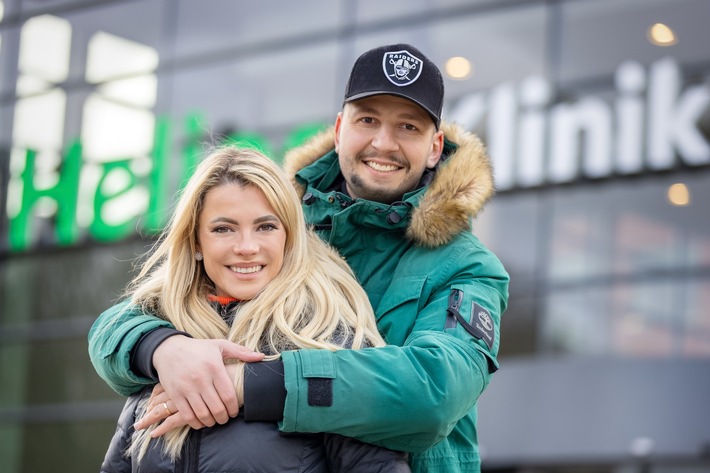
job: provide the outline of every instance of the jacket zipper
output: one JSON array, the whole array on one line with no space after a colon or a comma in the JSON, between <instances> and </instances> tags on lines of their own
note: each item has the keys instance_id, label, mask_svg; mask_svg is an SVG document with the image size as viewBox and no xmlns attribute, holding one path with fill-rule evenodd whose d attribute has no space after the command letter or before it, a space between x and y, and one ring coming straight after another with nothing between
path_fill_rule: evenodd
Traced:
<instances>
[{"instance_id":1,"label":"jacket zipper","mask_svg":"<svg viewBox=\"0 0 710 473\"><path fill-rule=\"evenodd\" d=\"M182 468L176 468L176 472L185 473L197 473L199 464L199 450L202 430L191 430L187 438L185 446L183 447L182 464Z\"/></svg>"}]
</instances>

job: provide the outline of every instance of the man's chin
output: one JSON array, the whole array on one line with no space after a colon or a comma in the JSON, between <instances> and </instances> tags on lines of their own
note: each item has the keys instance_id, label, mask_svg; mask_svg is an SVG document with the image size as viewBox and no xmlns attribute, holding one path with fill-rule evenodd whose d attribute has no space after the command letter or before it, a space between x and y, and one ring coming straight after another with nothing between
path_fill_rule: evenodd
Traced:
<instances>
[{"instance_id":1,"label":"man's chin","mask_svg":"<svg viewBox=\"0 0 710 473\"><path fill-rule=\"evenodd\" d=\"M393 192L393 189L399 189L401 183L395 179L381 179L379 183L370 179L364 180L362 175L358 175L353 178L348 188L352 197L367 200L384 203L388 204L401 199L403 193L398 191Z\"/></svg>"},{"instance_id":2,"label":"man's chin","mask_svg":"<svg viewBox=\"0 0 710 473\"><path fill-rule=\"evenodd\" d=\"M358 193L359 197L366 200L388 204L401 199L402 194L394 194L388 189L367 188L369 189L360 189L361 192Z\"/></svg>"}]
</instances>

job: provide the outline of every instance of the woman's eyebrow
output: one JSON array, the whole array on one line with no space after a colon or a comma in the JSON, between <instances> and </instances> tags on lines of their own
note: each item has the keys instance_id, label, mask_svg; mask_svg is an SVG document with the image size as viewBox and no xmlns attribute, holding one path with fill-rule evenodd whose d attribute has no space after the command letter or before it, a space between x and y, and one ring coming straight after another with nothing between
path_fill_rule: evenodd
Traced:
<instances>
[{"instance_id":1,"label":"woman's eyebrow","mask_svg":"<svg viewBox=\"0 0 710 473\"><path fill-rule=\"evenodd\" d=\"M276 222L280 222L280 219L274 215L268 214L254 219L253 223ZM208 223L214 224L215 223L228 223L236 225L239 225L239 222L229 217L221 216L217 216Z\"/></svg>"},{"instance_id":2,"label":"woman's eyebrow","mask_svg":"<svg viewBox=\"0 0 710 473\"><path fill-rule=\"evenodd\" d=\"M254 220L254 223L273 222L280 222L280 220L277 216L269 214L258 218Z\"/></svg>"}]
</instances>

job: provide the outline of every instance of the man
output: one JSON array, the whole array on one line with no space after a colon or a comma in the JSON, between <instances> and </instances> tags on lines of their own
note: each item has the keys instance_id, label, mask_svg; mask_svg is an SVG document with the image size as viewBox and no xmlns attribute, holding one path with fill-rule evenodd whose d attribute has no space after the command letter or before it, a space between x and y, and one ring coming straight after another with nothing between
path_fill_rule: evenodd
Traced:
<instances>
[{"instance_id":1,"label":"man","mask_svg":"<svg viewBox=\"0 0 710 473\"><path fill-rule=\"evenodd\" d=\"M286 167L302 195L306 219L326 241L336 247L351 266L369 296L388 346L354 351L301 350L284 353L280 361L250 363L245 381L244 414L247 421L278 421L283 432L334 432L411 454L410 463L414 472L476 472L480 470L476 425L476 402L497 367L500 317L508 302L508 276L498 259L471 234L471 220L493 194L492 171L480 140L455 126L440 122L445 87L439 70L419 49L405 43L367 50L354 64L346 89L344 105L333 127L286 157ZM172 415L163 423L163 430L186 422L194 428L226 422L238 410L231 385L222 366L223 358L233 357L253 362L259 358L223 341L192 340L152 316L129 311L117 317L120 305L101 315L89 335L91 359L100 375L119 393L128 394L159 380L180 415Z\"/></svg>"}]
</instances>

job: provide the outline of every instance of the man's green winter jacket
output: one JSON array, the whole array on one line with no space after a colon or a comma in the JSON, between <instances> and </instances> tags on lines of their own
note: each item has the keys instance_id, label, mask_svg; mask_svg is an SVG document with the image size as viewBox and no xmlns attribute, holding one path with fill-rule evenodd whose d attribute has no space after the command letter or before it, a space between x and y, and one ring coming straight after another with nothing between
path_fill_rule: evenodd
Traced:
<instances>
[{"instance_id":1,"label":"man's green winter jacket","mask_svg":"<svg viewBox=\"0 0 710 473\"><path fill-rule=\"evenodd\" d=\"M508 299L508 275L497 258L471 233L471 221L493 193L492 172L480 140L454 126L442 124L446 139L445 155L429 184L404 196L402 201L389 205L355 199L337 191L342 180L330 130L286 156L286 167L303 198L306 220L314 225L323 239L338 248L357 275L375 310L379 328L389 346L352 351L302 350L283 353L287 398L280 428L286 432L334 432L393 449L412 452L411 463L413 472L478 472L480 468L476 422L476 402L497 367L500 318ZM116 319L123 307L115 305L98 319L89 335L91 359L100 375L119 393L129 394L154 381L136 376L130 369L130 351L143 334L169 323L151 316L134 313L129 308ZM331 379L325 404L308 392L309 379Z\"/></svg>"}]
</instances>

